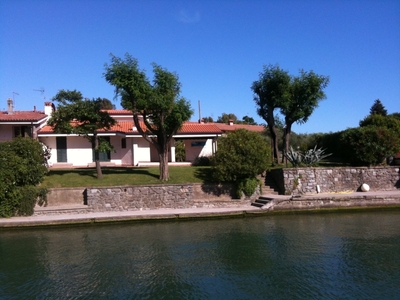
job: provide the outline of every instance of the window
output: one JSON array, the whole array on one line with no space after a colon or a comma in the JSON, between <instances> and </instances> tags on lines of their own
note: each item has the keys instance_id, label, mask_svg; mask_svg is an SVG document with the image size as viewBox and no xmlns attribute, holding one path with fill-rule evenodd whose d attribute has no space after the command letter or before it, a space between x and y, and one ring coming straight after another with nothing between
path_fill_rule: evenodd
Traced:
<instances>
[{"instance_id":1,"label":"window","mask_svg":"<svg viewBox=\"0 0 400 300\"><path fill-rule=\"evenodd\" d=\"M126 138L122 138L121 141L121 148L124 149L126 148Z\"/></svg>"},{"instance_id":2,"label":"window","mask_svg":"<svg viewBox=\"0 0 400 300\"><path fill-rule=\"evenodd\" d=\"M205 141L193 141L195 142L191 142L191 147L204 147L206 143Z\"/></svg>"},{"instance_id":3,"label":"window","mask_svg":"<svg viewBox=\"0 0 400 300\"><path fill-rule=\"evenodd\" d=\"M32 137L32 128L29 126L14 126L14 137L20 137L18 136L27 137Z\"/></svg>"}]
</instances>

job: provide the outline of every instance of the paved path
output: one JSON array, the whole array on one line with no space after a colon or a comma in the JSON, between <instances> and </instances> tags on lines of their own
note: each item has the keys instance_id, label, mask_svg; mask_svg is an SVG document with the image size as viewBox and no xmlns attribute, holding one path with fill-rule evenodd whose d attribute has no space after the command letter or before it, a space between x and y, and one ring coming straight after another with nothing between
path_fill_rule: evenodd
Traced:
<instances>
[{"instance_id":1,"label":"paved path","mask_svg":"<svg viewBox=\"0 0 400 300\"><path fill-rule=\"evenodd\" d=\"M267 213L266 211L250 205L245 206L225 208L196 208L174 209L161 209L151 210L129 211L92 212L84 213L59 214L53 215L40 215L24 217L0 218L0 228L19 227L42 226L66 224L86 224L106 222L123 221L148 220L155 219L177 219L200 218L248 215L253 214ZM391 196L400 197L400 190L395 191L383 191L362 193L358 192L354 193L333 193L306 195L302 195L301 199L313 199L323 197L329 198L334 197L348 198L357 197L387 197ZM262 195L278 199L290 199L290 196ZM64 206L66 209L68 206ZM84 206L80 206L82 209Z\"/></svg>"}]
</instances>

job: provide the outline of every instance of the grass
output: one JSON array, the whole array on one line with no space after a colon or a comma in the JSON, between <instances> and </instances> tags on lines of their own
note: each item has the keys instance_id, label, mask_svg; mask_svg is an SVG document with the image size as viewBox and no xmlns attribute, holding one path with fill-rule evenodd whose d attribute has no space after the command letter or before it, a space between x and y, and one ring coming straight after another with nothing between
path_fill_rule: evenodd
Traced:
<instances>
[{"instance_id":1,"label":"grass","mask_svg":"<svg viewBox=\"0 0 400 300\"><path fill-rule=\"evenodd\" d=\"M96 168L58 169L51 169L42 183L43 187L52 188L81 187L121 186L130 185L141 185L162 184L163 182L159 180L159 167L137 168L133 167L127 168L114 167L110 168L102 168L103 176L101 180L97 179ZM206 182L210 182L211 174L211 167L195 167L169 166L170 179L167 184L201 183Z\"/></svg>"},{"instance_id":2,"label":"grass","mask_svg":"<svg viewBox=\"0 0 400 300\"><path fill-rule=\"evenodd\" d=\"M96 168L59 169L51 169L43 181L42 186L49 188L84 187L118 186L133 185L141 185L164 184L159 179L159 167L140 168L136 167L102 167L103 177L100 181L97 178ZM169 166L170 180L166 183L171 184L200 183L211 182L211 167L179 166ZM320 163L320 167L333 166L341 166L332 162ZM283 165L270 166L270 169L286 167ZM292 167L289 163L288 167Z\"/></svg>"}]
</instances>

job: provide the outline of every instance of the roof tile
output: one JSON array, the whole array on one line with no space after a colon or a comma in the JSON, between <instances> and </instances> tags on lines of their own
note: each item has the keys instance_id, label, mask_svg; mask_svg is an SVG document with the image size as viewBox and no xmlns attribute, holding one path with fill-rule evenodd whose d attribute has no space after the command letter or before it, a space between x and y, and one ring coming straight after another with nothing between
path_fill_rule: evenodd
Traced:
<instances>
[{"instance_id":1,"label":"roof tile","mask_svg":"<svg viewBox=\"0 0 400 300\"><path fill-rule=\"evenodd\" d=\"M48 116L41 111L15 111L11 114L10 114L6 111L0 111L0 122L11 122L16 121L14 122L23 121L31 121L35 122L41 120L46 117Z\"/></svg>"}]
</instances>

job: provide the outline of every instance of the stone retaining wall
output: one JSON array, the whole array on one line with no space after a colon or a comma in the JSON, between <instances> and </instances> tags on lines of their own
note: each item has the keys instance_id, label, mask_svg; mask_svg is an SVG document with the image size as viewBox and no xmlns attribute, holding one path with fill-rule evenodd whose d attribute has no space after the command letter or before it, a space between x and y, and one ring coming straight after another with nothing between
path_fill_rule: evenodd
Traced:
<instances>
[{"instance_id":1,"label":"stone retaining wall","mask_svg":"<svg viewBox=\"0 0 400 300\"><path fill-rule=\"evenodd\" d=\"M48 207L55 206L62 206L82 204L87 204L87 208L94 212L109 211L140 210L166 208L176 209L181 208L206 207L234 207L249 204L257 198L261 194L257 191L253 196L240 199L232 199L233 190L231 185L199 184L180 184L178 185L159 185L137 186L124 186L68 189L50 189L48 196Z\"/></svg>"},{"instance_id":2,"label":"stone retaining wall","mask_svg":"<svg viewBox=\"0 0 400 300\"><path fill-rule=\"evenodd\" d=\"M360 196L356 194L351 196L347 195L343 196L338 195L326 196L321 196L315 195L307 197L292 198L289 200L280 201L273 207L273 211L309 210L332 209L360 208L387 207L400 207L400 194L371 195L371 194L359 192Z\"/></svg>"},{"instance_id":3,"label":"stone retaining wall","mask_svg":"<svg viewBox=\"0 0 400 300\"><path fill-rule=\"evenodd\" d=\"M344 167L326 168L322 167L314 168L286 168L271 171L271 176L273 176L277 184L280 188L280 193L288 195L294 193L302 193L315 194L318 190L322 193L332 192L355 191L364 183L369 185L371 191L388 191L400 189L400 167L387 167Z\"/></svg>"}]
</instances>

